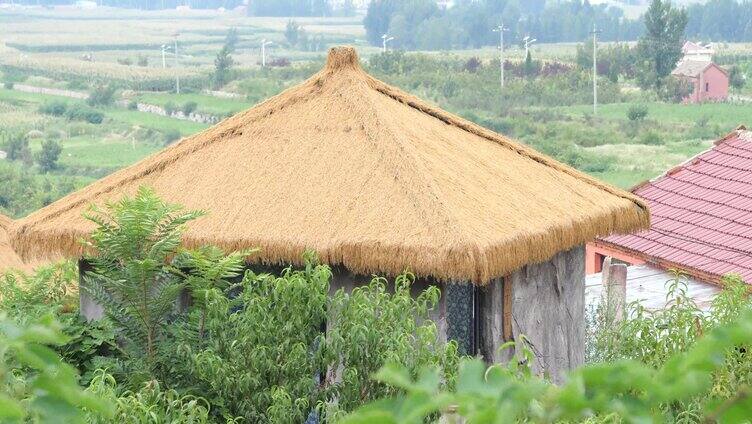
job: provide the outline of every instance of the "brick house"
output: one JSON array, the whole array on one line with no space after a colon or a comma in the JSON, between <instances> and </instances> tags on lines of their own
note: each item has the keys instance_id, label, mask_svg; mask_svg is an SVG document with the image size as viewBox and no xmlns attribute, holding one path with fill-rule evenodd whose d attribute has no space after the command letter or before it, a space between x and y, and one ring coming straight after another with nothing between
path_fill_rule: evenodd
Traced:
<instances>
[{"instance_id":1,"label":"brick house","mask_svg":"<svg viewBox=\"0 0 752 424\"><path fill-rule=\"evenodd\" d=\"M724 100L728 97L729 79L727 71L716 64L712 62L696 60L689 60L685 59L680 62L672 73L674 77L682 79L690 83L692 89L689 95L683 99L683 103L700 103L710 101L720 101Z\"/></svg>"},{"instance_id":2,"label":"brick house","mask_svg":"<svg viewBox=\"0 0 752 424\"><path fill-rule=\"evenodd\" d=\"M658 177L634 188L632 192L648 203L651 214L651 226L649 230L626 235L613 235L597 239L586 246L586 274L601 273L604 258L609 256L618 261L630 265L649 265L663 270L678 269L696 281L720 285L725 274L738 274L748 283L752 283L752 175L752 131L740 127L715 143L713 147Z\"/></svg>"}]
</instances>

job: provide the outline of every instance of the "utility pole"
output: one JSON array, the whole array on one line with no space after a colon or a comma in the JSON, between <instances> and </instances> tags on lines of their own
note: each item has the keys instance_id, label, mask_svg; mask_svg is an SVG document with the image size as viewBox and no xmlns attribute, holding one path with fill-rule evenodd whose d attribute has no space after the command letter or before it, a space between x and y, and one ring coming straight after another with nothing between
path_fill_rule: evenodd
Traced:
<instances>
[{"instance_id":1,"label":"utility pole","mask_svg":"<svg viewBox=\"0 0 752 424\"><path fill-rule=\"evenodd\" d=\"M179 33L175 33L174 36L174 57L175 67L176 89L176 94L180 94L180 83L179 79L178 60L178 39Z\"/></svg>"},{"instance_id":2,"label":"utility pole","mask_svg":"<svg viewBox=\"0 0 752 424\"><path fill-rule=\"evenodd\" d=\"M382 35L382 53L386 53L387 49L387 43L395 38L393 37L388 36L386 33Z\"/></svg>"},{"instance_id":3,"label":"utility pole","mask_svg":"<svg viewBox=\"0 0 752 424\"><path fill-rule=\"evenodd\" d=\"M596 115L597 113L597 36L601 31L596 29L595 23L593 29L591 33L593 37L593 114Z\"/></svg>"},{"instance_id":4,"label":"utility pole","mask_svg":"<svg viewBox=\"0 0 752 424\"><path fill-rule=\"evenodd\" d=\"M162 61L163 69L166 69L166 51L170 49L171 48L169 45L163 44L162 46L161 44Z\"/></svg>"},{"instance_id":5,"label":"utility pole","mask_svg":"<svg viewBox=\"0 0 752 424\"><path fill-rule=\"evenodd\" d=\"M492 31L499 32L500 39L499 43L500 57L500 86L503 91L504 85L504 31L506 31L510 28L506 28L503 23L503 22Z\"/></svg>"},{"instance_id":6,"label":"utility pole","mask_svg":"<svg viewBox=\"0 0 752 424\"><path fill-rule=\"evenodd\" d=\"M538 40L529 36L526 36L523 38L525 50L525 56L527 59L528 52L529 54L529 49L532 44Z\"/></svg>"},{"instance_id":7,"label":"utility pole","mask_svg":"<svg viewBox=\"0 0 752 424\"><path fill-rule=\"evenodd\" d=\"M266 45L270 45L274 42L263 39L262 40L261 46L262 56L262 67L266 67Z\"/></svg>"}]
</instances>

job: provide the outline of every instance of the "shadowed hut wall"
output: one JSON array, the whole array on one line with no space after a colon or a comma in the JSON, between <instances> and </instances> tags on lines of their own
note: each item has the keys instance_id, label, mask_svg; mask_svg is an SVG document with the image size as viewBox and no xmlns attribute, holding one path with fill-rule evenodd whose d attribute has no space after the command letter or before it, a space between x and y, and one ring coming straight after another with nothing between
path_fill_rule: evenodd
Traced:
<instances>
[{"instance_id":1,"label":"shadowed hut wall","mask_svg":"<svg viewBox=\"0 0 752 424\"><path fill-rule=\"evenodd\" d=\"M78 260L79 280L79 291L80 313L87 321L92 321L101 319L104 315L104 307L95 302L93 298L89 295L88 290L89 285L84 277L84 274L92 270L91 264L87 261L83 259Z\"/></svg>"},{"instance_id":2,"label":"shadowed hut wall","mask_svg":"<svg viewBox=\"0 0 752 424\"><path fill-rule=\"evenodd\" d=\"M528 339L528 347L533 351L536 360L532 370L538 374L549 375L554 382L561 382L565 372L584 363L585 327L584 311L585 297L585 246L579 246L567 251L560 252L547 262L526 266L510 275L507 280L511 282L512 305L511 320L513 338L519 342L522 334Z\"/></svg>"}]
</instances>

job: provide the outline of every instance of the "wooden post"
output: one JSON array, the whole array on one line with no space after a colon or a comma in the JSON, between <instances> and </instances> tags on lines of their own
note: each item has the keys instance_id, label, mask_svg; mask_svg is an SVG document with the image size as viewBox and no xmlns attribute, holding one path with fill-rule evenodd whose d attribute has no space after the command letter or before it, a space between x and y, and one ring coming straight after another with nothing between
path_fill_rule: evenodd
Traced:
<instances>
[{"instance_id":1,"label":"wooden post","mask_svg":"<svg viewBox=\"0 0 752 424\"><path fill-rule=\"evenodd\" d=\"M612 257L607 257L604 261L602 274L603 294L608 315L615 322L621 321L625 318L626 304L626 290L627 268L626 264L612 264Z\"/></svg>"}]
</instances>

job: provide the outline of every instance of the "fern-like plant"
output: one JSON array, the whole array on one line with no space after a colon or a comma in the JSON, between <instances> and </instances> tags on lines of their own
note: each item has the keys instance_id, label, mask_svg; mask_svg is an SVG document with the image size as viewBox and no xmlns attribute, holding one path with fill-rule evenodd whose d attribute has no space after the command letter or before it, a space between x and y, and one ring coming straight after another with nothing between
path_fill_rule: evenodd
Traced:
<instances>
[{"instance_id":1,"label":"fern-like plant","mask_svg":"<svg viewBox=\"0 0 752 424\"><path fill-rule=\"evenodd\" d=\"M182 275L186 285L192 297L193 306L200 310L200 314L198 334L199 340L204 338L207 309L207 305L215 293L212 289L218 289L220 293L226 291L230 284L230 280L238 278L242 273L246 265L246 258L259 249L232 252L228 256L219 248L212 246L207 246L196 249L183 251L175 260L175 266L184 271Z\"/></svg>"},{"instance_id":2,"label":"fern-like plant","mask_svg":"<svg viewBox=\"0 0 752 424\"><path fill-rule=\"evenodd\" d=\"M161 200L152 189L141 187L133 198L125 197L116 203L108 203L103 210L95 206L84 216L98 226L88 242L84 242L93 253L85 258L93 267L84 276L89 294L104 307L106 315L122 330L126 354L133 359L146 359L148 368L153 372L157 347L169 314L173 311L174 303L183 286L182 280L171 265L171 260L177 253L187 223L204 214L199 211L184 211L182 207L169 204Z\"/></svg>"}]
</instances>

